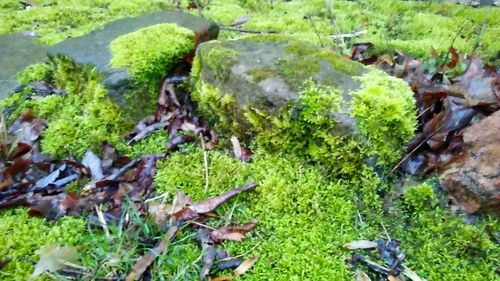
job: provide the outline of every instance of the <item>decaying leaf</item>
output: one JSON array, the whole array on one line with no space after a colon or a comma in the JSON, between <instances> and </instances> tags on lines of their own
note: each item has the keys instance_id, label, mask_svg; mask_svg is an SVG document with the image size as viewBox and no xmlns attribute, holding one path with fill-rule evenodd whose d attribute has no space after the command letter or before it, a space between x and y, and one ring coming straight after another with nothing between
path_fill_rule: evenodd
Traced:
<instances>
[{"instance_id":1,"label":"decaying leaf","mask_svg":"<svg viewBox=\"0 0 500 281\"><path fill-rule=\"evenodd\" d=\"M403 265L403 270L402 274L409 278L413 281L426 281L425 279L421 278L413 271L409 268Z\"/></svg>"},{"instance_id":2,"label":"decaying leaf","mask_svg":"<svg viewBox=\"0 0 500 281\"><path fill-rule=\"evenodd\" d=\"M254 256L254 257L243 262L239 267L234 270L234 273L238 276L240 276L246 273L255 263L259 257L260 256Z\"/></svg>"},{"instance_id":3,"label":"decaying leaf","mask_svg":"<svg viewBox=\"0 0 500 281\"><path fill-rule=\"evenodd\" d=\"M356 271L356 279L354 280L359 281L371 281L371 280L366 273L361 270L358 268Z\"/></svg>"},{"instance_id":4,"label":"decaying leaf","mask_svg":"<svg viewBox=\"0 0 500 281\"><path fill-rule=\"evenodd\" d=\"M375 248L377 247L377 243L375 241L363 240L354 240L356 241L351 241L343 246L351 250L356 249L364 249Z\"/></svg>"},{"instance_id":5,"label":"decaying leaf","mask_svg":"<svg viewBox=\"0 0 500 281\"><path fill-rule=\"evenodd\" d=\"M211 238L216 242L224 240L238 241L242 241L244 238L246 233L253 230L257 224L257 220L254 220L250 222L241 226L226 227L222 227L211 232Z\"/></svg>"},{"instance_id":6,"label":"decaying leaf","mask_svg":"<svg viewBox=\"0 0 500 281\"><path fill-rule=\"evenodd\" d=\"M81 164L88 168L89 169L91 174L91 178L94 180L99 180L103 178L105 178L104 177L101 164L101 160L93 151L89 150L87 150L84 155Z\"/></svg>"},{"instance_id":7,"label":"decaying leaf","mask_svg":"<svg viewBox=\"0 0 500 281\"><path fill-rule=\"evenodd\" d=\"M188 208L199 214L207 213L212 211L225 202L230 199L241 193L241 192L248 191L255 188L258 185L255 183L248 183L241 187L233 189L234 190L229 191L222 195L204 200L200 202L195 203Z\"/></svg>"},{"instance_id":8,"label":"decaying leaf","mask_svg":"<svg viewBox=\"0 0 500 281\"><path fill-rule=\"evenodd\" d=\"M67 246L50 245L42 247L39 251L39 260L35 267L30 279L34 279L45 272L55 272L65 267L65 263L73 263L78 260L76 248Z\"/></svg>"}]
</instances>

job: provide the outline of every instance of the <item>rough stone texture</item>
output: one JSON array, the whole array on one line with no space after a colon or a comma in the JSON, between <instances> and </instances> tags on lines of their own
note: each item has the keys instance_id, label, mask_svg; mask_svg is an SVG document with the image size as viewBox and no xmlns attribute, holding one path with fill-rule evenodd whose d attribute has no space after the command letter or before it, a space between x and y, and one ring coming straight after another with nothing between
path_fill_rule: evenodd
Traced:
<instances>
[{"instance_id":1,"label":"rough stone texture","mask_svg":"<svg viewBox=\"0 0 500 281\"><path fill-rule=\"evenodd\" d=\"M16 76L19 72L23 70L28 66L35 63L43 62L46 58L46 47L35 43L35 37L22 34L9 34L5 35L0 35L0 100L9 96L19 85Z\"/></svg>"},{"instance_id":2,"label":"rough stone texture","mask_svg":"<svg viewBox=\"0 0 500 281\"><path fill-rule=\"evenodd\" d=\"M206 34L209 39L217 38L218 32L218 26L214 23L189 14L178 12L157 12L137 17L118 20L110 23L101 28L83 36L66 40L51 47L48 52L51 56L61 55L66 56L79 64L90 64L95 66L96 70L104 74L105 78L104 84L108 88L112 97L123 92L128 86L130 77L126 70L122 68L118 69L112 68L109 64L112 56L109 47L110 43L119 36L153 25L163 23L174 23L178 25L189 29L198 34ZM119 97L114 99L119 102Z\"/></svg>"},{"instance_id":3,"label":"rough stone texture","mask_svg":"<svg viewBox=\"0 0 500 281\"><path fill-rule=\"evenodd\" d=\"M310 78L322 85L332 86L341 90L344 99L348 101L352 98L348 92L359 87L359 82L355 81L352 76L361 74L365 71L361 66L346 60L346 64L351 64L353 73L348 74L338 69L328 61L327 56L316 56L321 49L312 45L303 45L303 50L296 50L295 41L277 37L273 39L238 40L223 42L212 41L200 45L197 52L197 57L203 66L201 70L202 81L233 95L237 104L235 116L244 116L243 109L250 107L258 109L272 115L276 113L291 101L298 100L300 96L299 92L304 82ZM339 127L346 127L349 132L357 130L354 119L346 114L338 113L337 118L342 121ZM245 121L240 118L239 122L243 125ZM331 55L335 60L336 53ZM234 52L234 57L230 54ZM346 107L344 111L349 111Z\"/></svg>"},{"instance_id":4,"label":"rough stone texture","mask_svg":"<svg viewBox=\"0 0 500 281\"><path fill-rule=\"evenodd\" d=\"M500 111L497 112L466 129L464 133L464 142L466 146L466 152L463 158L456 162L440 176L440 180L441 184L446 187L452 196L455 203L461 206L469 213L492 213L500 216Z\"/></svg>"}]
</instances>

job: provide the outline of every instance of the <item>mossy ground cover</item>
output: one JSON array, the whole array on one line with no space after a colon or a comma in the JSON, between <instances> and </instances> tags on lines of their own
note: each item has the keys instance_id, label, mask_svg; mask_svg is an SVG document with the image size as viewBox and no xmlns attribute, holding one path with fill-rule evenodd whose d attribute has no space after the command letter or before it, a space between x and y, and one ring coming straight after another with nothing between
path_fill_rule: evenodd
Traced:
<instances>
[{"instance_id":1,"label":"mossy ground cover","mask_svg":"<svg viewBox=\"0 0 500 281\"><path fill-rule=\"evenodd\" d=\"M354 239L374 239L384 235L383 224L391 237L402 241L401 249L406 253L405 264L428 280L496 280L500 248L494 239L499 230L498 220L483 217L473 224L464 223L465 217L455 215L443 204L431 183L407 187L390 209L382 209L383 197L394 187L375 176L372 170L363 168L356 178L340 180L326 174L319 166L309 164L296 156L265 152L256 149L253 163L245 164L230 157L222 150L209 152L209 189L205 192L203 152L195 147L187 145L160 164L155 183L158 193L168 192L170 198L178 188L197 200L221 193L252 179L260 184L255 192L240 196L222 206L219 212L225 225L255 218L260 221L255 234L248 234L244 243L225 243L233 256L253 249L247 256L260 255L259 261L241 280L352 280L353 274L344 263L344 257L350 253L341 245ZM493 57L499 48L494 36L498 31L499 24L488 8L474 10L460 6L410 2L378 1L333 1L333 9L341 34L367 27L368 33L363 40L371 40L382 49L398 48L419 56L430 56L430 45L442 52L447 49L457 32L464 33L454 42L461 52L471 51L484 15L488 16L478 52ZM67 91L67 96L34 97L25 101L29 91L17 95L2 107L16 104L17 114L32 107L36 114L49 120L50 125L42 143L42 150L61 158L69 154L79 157L89 148L98 147L104 141L111 142L129 155L138 156L144 153L162 152L166 133L158 132L131 148L119 138L131 125L122 122L118 109L106 98L98 76L90 70L83 72L84 78L64 77L65 70L45 66L33 68L20 77L24 83L52 77L58 86ZM136 252L125 253L122 246L136 243L133 237L125 241L117 235L107 239L98 234L87 234L84 219L64 218L55 223L27 217L25 208L0 212L1 246L0 259L14 258L0 273L6 279L29 277L32 269L31 259L36 260L36 250L49 243L82 245L82 266L94 269L103 259L108 261L103 270L117 271L131 269ZM56 43L69 36L81 35L113 19L165 8L171 3L164 1L116 1L82 0L78 1L38 1L43 7L23 10L18 1L8 1L0 3L0 33L35 29L41 33L40 42ZM244 28L272 29L331 47L334 42L328 37L337 32L328 17L328 10L323 1L291 2L276 2L272 6L263 1L212 0L203 15L227 24L240 15L250 15L251 19ZM198 278L201 251L190 233L184 232L165 254L159 257L153 268L157 280L193 280ZM311 16L320 35L320 40L304 15ZM240 36L226 31L225 38ZM219 226L222 221L214 219L213 226ZM123 263L113 264L119 258ZM72 64L59 64L68 67Z\"/></svg>"}]
</instances>

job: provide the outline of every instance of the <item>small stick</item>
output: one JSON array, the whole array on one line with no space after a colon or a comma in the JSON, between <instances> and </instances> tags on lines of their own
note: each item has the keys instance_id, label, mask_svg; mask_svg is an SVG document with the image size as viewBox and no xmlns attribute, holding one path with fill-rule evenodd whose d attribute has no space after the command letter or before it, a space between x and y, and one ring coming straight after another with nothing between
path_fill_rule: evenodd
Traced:
<instances>
[{"instance_id":1,"label":"small stick","mask_svg":"<svg viewBox=\"0 0 500 281\"><path fill-rule=\"evenodd\" d=\"M198 0L194 0L195 5L198 11L199 17L204 18L202 14L202 8L199 3Z\"/></svg>"},{"instance_id":2,"label":"small stick","mask_svg":"<svg viewBox=\"0 0 500 281\"><path fill-rule=\"evenodd\" d=\"M319 41L322 48L324 48L324 45L322 41L318 30L317 29L315 24L312 18L312 16L308 16L308 18L310 21L314 31L317 36Z\"/></svg>"},{"instance_id":3,"label":"small stick","mask_svg":"<svg viewBox=\"0 0 500 281\"><path fill-rule=\"evenodd\" d=\"M239 255L218 260L219 262L224 261L240 258L245 256L254 250L259 246L261 246L259 245L263 243L261 242L258 243L254 246L244 253Z\"/></svg>"},{"instance_id":4,"label":"small stick","mask_svg":"<svg viewBox=\"0 0 500 281\"><path fill-rule=\"evenodd\" d=\"M200 223L196 222L197 221L192 221L191 223L199 226L205 228L215 231L213 230L215 230L217 229L210 226Z\"/></svg>"}]
</instances>

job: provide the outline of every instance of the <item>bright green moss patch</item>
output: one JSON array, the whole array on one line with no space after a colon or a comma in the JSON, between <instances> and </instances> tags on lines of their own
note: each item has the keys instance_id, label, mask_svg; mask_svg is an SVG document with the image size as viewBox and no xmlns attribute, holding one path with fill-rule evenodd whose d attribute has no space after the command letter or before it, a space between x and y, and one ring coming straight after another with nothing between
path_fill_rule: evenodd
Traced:
<instances>
[{"instance_id":1,"label":"bright green moss patch","mask_svg":"<svg viewBox=\"0 0 500 281\"><path fill-rule=\"evenodd\" d=\"M159 80L164 74L170 70L189 53L193 51L195 46L194 39L194 33L186 28L180 27L174 24L158 24L138 30L134 32L121 36L111 42L110 48L113 56L111 62L112 67L125 67L134 79L145 82Z\"/></svg>"},{"instance_id":2,"label":"bright green moss patch","mask_svg":"<svg viewBox=\"0 0 500 281\"><path fill-rule=\"evenodd\" d=\"M254 234L249 234L243 243L228 242L223 245L234 256L258 246L246 256L261 255L255 266L243 276L241 280L351 280L354 274L343 261L350 252L342 246L354 239L375 239L385 236L382 224L387 228L391 238L401 240L401 250L406 253L405 264L428 280L494 280L499 247L488 234L498 231L498 220L489 219L473 224L463 224L461 216L455 216L448 210L439 205L431 185L425 184L408 188L395 207L382 213L382 200L375 194L379 180L366 175L361 179L345 180L327 179L317 167L305 164L299 159L292 157L287 159L257 150L252 163L246 164L216 151L209 152L209 188L205 194L203 152L190 146L182 152L175 153L169 158L159 163L156 183L158 192L167 192L170 199L178 188L198 200L219 194L250 181L256 181L259 185L255 191L243 194L221 206L217 213L223 217L206 223L210 225L222 221L226 224L239 223L254 218L260 221ZM356 216L363 218L356 223Z\"/></svg>"},{"instance_id":3,"label":"bright green moss patch","mask_svg":"<svg viewBox=\"0 0 500 281\"><path fill-rule=\"evenodd\" d=\"M69 0L54 0L32 1L40 5L31 7L29 10L25 10L19 1L9 0L2 0L0 4L0 34L31 30L40 33L39 42L47 44L54 44L68 38L80 36L100 27L107 23L120 18L136 16L155 11L165 10L170 8L170 3L162 0L132 0L128 1L114 0L109 1L99 0L83 0L79 1Z\"/></svg>"},{"instance_id":4,"label":"bright green moss patch","mask_svg":"<svg viewBox=\"0 0 500 281\"><path fill-rule=\"evenodd\" d=\"M63 95L55 94L46 97L38 96L30 91L29 87L21 93L15 94L2 102L1 107L11 111L9 120L15 119L25 110L32 109L36 116L46 119L49 125L42 135L41 145L42 151L62 159L71 155L79 159L88 148L98 152L103 142L117 144L120 140L123 133L130 129L130 124L125 123L119 108L106 95L106 91L102 83L102 77L89 67L81 67L64 58L55 58L45 67L37 66L43 69L51 69L47 73L43 72L43 77L65 92Z\"/></svg>"},{"instance_id":5,"label":"bright green moss patch","mask_svg":"<svg viewBox=\"0 0 500 281\"><path fill-rule=\"evenodd\" d=\"M432 54L432 47L439 53L446 52L454 40L453 46L462 54L470 53L479 38L480 45L476 52L494 61L500 48L500 42L496 39L500 31L499 7L472 8L466 5L459 5L437 1L366 0L358 1L328 1L320 0L298 1L265 1L214 0L202 11L205 17L227 25L239 17L247 14L251 20L244 24L245 28L257 30L273 30L302 40L333 49L343 48L351 43L362 42L373 42L379 53L399 50L414 56L430 58ZM366 34L342 43L331 37L340 34L349 34L366 29ZM221 32L221 38L236 38L241 37L236 32ZM484 32L479 35L484 18L486 23ZM196 10L190 11L196 15Z\"/></svg>"},{"instance_id":6,"label":"bright green moss patch","mask_svg":"<svg viewBox=\"0 0 500 281\"><path fill-rule=\"evenodd\" d=\"M416 125L414 113L415 108L413 95L405 81L388 75L372 68L368 73L358 78L361 83L361 89L353 92L352 111L351 113L356 119L361 132L367 138L370 145L367 155L373 155L377 156L380 163L385 164L389 164L397 161L403 148L402 144L406 143L412 136Z\"/></svg>"},{"instance_id":7,"label":"bright green moss patch","mask_svg":"<svg viewBox=\"0 0 500 281\"><path fill-rule=\"evenodd\" d=\"M50 71L49 65L44 63L40 63L38 64L34 64L29 66L24 70L20 73L18 75L18 79L19 83L23 84L27 84L33 81L41 81L45 79L49 75Z\"/></svg>"},{"instance_id":8,"label":"bright green moss patch","mask_svg":"<svg viewBox=\"0 0 500 281\"><path fill-rule=\"evenodd\" d=\"M2 210L0 213L0 251L0 260L12 259L0 272L0 279L5 280L28 280L33 270L33 266L32 262L38 262L37 252L42 246L50 244L67 245L79 247L87 239L86 232L86 225L85 220L81 219L66 217L60 219L54 223L49 223L44 219L28 217L27 209L21 208L9 210Z\"/></svg>"}]
</instances>

